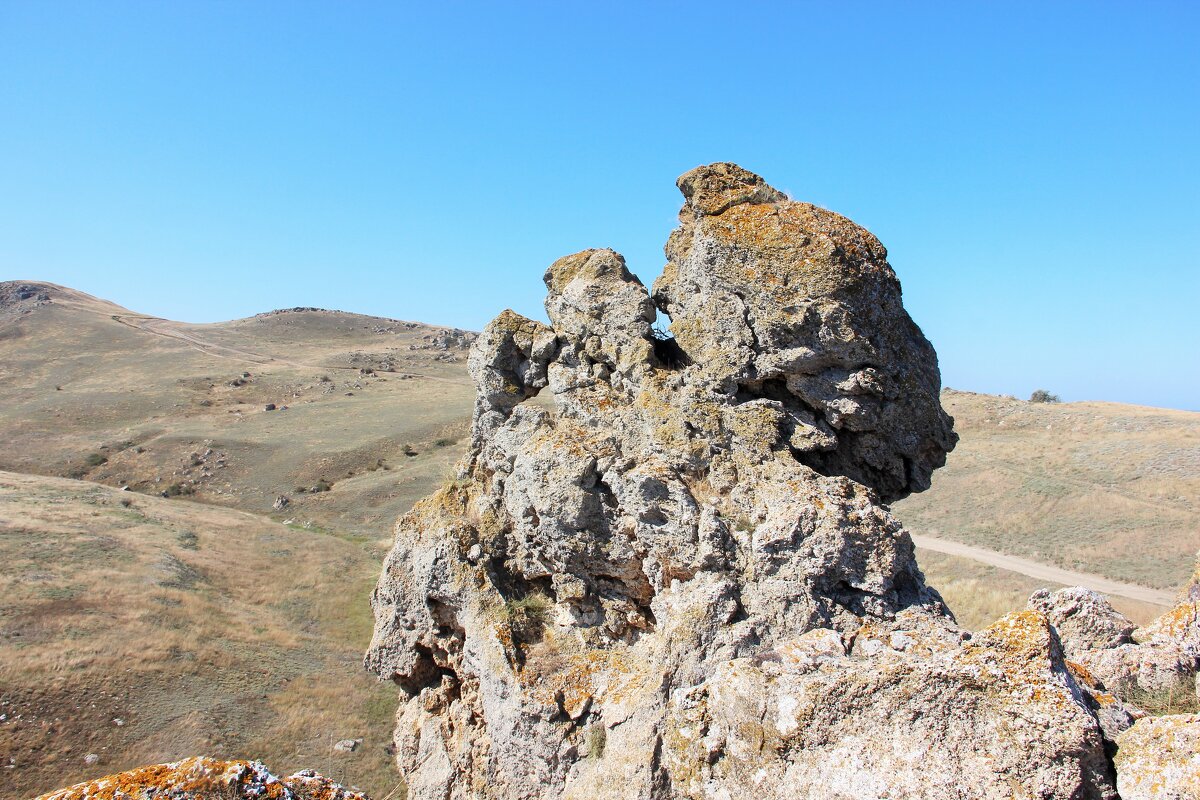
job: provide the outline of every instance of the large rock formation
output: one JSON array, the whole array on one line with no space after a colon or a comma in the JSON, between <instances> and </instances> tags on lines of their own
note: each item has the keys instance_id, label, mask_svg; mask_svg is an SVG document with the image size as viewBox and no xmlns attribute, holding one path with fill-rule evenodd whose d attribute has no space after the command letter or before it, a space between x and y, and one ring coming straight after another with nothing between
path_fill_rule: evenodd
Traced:
<instances>
[{"instance_id":1,"label":"large rock formation","mask_svg":"<svg viewBox=\"0 0 1200 800\"><path fill-rule=\"evenodd\" d=\"M1013 615L970 642L916 567L911 539L882 504L924 488L956 439L938 396L940 379L933 350L902 307L900 287L875 236L839 215L787 198L735 164L715 164L683 175L681 224L666 246L669 263L651 295L612 250L590 250L558 260L546 272L548 326L507 311L490 323L472 348L468 366L478 388L470 449L454 480L401 519L373 601L376 626L366 665L404 690L395 732L396 757L412 798L645 798L758 796L832 798L1115 797L1113 778L1092 697L1066 667L1056 635L1039 611ZM655 335L656 308L671 315L673 339Z\"/></svg>"}]
</instances>

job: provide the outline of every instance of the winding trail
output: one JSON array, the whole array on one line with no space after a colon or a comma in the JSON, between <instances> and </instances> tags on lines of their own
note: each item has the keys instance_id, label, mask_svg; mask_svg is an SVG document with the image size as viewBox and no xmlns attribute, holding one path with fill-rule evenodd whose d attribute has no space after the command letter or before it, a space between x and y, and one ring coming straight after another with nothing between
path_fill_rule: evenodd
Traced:
<instances>
[{"instance_id":1,"label":"winding trail","mask_svg":"<svg viewBox=\"0 0 1200 800\"><path fill-rule=\"evenodd\" d=\"M932 537L914 534L910 536L917 548L969 559L1038 579L1070 586L1081 586L1106 595L1114 595L1138 601L1170 607L1174 605L1175 598L1172 592L1116 581L1097 575L1072 571L995 551Z\"/></svg>"}]
</instances>

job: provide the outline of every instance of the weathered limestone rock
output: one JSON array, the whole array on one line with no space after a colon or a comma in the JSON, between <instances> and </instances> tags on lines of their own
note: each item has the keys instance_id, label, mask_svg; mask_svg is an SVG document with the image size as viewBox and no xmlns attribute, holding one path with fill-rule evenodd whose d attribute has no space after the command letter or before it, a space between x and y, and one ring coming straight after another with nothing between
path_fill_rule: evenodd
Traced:
<instances>
[{"instance_id":1,"label":"weathered limestone rock","mask_svg":"<svg viewBox=\"0 0 1200 800\"><path fill-rule=\"evenodd\" d=\"M1178 605L1141 630L1113 608L1101 595L1082 588L1071 588L1050 592L1042 589L1030 598L1029 607L1044 612L1057 630L1068 658L1081 667L1105 689L1137 704L1146 692L1193 691L1200 666L1200 580L1195 578L1181 591Z\"/></svg>"},{"instance_id":2,"label":"weathered limestone rock","mask_svg":"<svg viewBox=\"0 0 1200 800\"><path fill-rule=\"evenodd\" d=\"M1119 748L1115 761L1118 772L1118 789L1123 800L1194 800L1200 796L1200 715L1193 714L1141 719L1118 740Z\"/></svg>"},{"instance_id":3,"label":"weathered limestone rock","mask_svg":"<svg viewBox=\"0 0 1200 800\"><path fill-rule=\"evenodd\" d=\"M735 164L694 169L679 181L686 200L654 298L611 250L590 250L558 260L546 273L548 326L504 311L474 343L468 364L478 389L470 448L456 478L401 519L372 602L377 623L365 664L404 690L395 732L396 758L413 798L658 798L735 796L841 798L867 787L888 787L888 798L991 796L1108 798L1116 796L1092 700L1064 665L1056 636L1040 614L1020 615L970 643L916 567L912 541L882 503L923 488L956 439L939 403L936 355L901 306L899 285L876 238L842 217L786 198ZM674 341L654 336L653 305L673 316ZM747 728L751 708L774 715ZM1019 744L1020 753L995 746L996 739Z\"/></svg>"},{"instance_id":4,"label":"weathered limestone rock","mask_svg":"<svg viewBox=\"0 0 1200 800\"><path fill-rule=\"evenodd\" d=\"M311 771L306 771L281 779L271 774L263 764L255 761L227 761L198 757L173 763L144 767L90 781L41 796L38 800L123 800L127 798L150 800L369 800L366 796L354 790L343 787Z\"/></svg>"},{"instance_id":5,"label":"weathered limestone rock","mask_svg":"<svg viewBox=\"0 0 1200 800\"><path fill-rule=\"evenodd\" d=\"M1080 701L1080 691L1063 663L1048 622L1035 611L1009 615L961 647L935 649L925 658L906 657L887 650L861 661L832 651L815 658L795 651L814 631L765 655L728 662L705 682L674 694L666 753L676 790L683 796L713 798L734 796L856 798L979 798L1107 796L1096 788L1109 785L1109 768L1096 719Z\"/></svg>"},{"instance_id":6,"label":"weathered limestone rock","mask_svg":"<svg viewBox=\"0 0 1200 800\"><path fill-rule=\"evenodd\" d=\"M886 248L869 232L839 215L806 203L792 202L734 164L716 164L695 169L678 179L687 202L680 213L681 224L667 243L668 265L654 287L654 301L673 318L672 329L683 351L729 392L770 398L783 414L784 427L797 458L820 473L846 475L875 488L885 503L928 488L931 471L941 466L957 438L939 402L940 379L934 350L902 307L900 285L888 263Z\"/></svg>"}]
</instances>

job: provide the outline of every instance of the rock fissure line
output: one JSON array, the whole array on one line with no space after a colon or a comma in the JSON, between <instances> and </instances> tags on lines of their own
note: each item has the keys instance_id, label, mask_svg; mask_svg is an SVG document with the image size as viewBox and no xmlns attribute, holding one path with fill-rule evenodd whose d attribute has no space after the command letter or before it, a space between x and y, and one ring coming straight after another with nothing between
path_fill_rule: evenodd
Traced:
<instances>
[{"instance_id":1,"label":"rock fissure line","mask_svg":"<svg viewBox=\"0 0 1200 800\"><path fill-rule=\"evenodd\" d=\"M470 445L454 480L400 520L372 602L376 627L365 665L403 688L394 734L396 759L413 800L627 798L957 798L1062 797L1116 800L1112 745L1137 715L1108 690L1131 676L1146 685L1193 670L1200 646L1176 645L1165 627L1078 654L1102 680L1068 663L1076 646L1058 598L1042 599L973 636L960 628L917 567L913 540L884 505L924 488L957 439L941 404L936 354L906 311L884 247L867 231L833 212L790 200L736 164L713 164L682 175L680 225L668 238L664 273L648 291L612 250L588 250L557 260L546 272L548 326L505 310L478 336L467 364L477 390ZM687 363L666 363L651 329L659 312L669 315L671 334ZM426 601L432 597L454 610L454 631ZM548 388L554 407L523 401Z\"/></svg>"}]
</instances>

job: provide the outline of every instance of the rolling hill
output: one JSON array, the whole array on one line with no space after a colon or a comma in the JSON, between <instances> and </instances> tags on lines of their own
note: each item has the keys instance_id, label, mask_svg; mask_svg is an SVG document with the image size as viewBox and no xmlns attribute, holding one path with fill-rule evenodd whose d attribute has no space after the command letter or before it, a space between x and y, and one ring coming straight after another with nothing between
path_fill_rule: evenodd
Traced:
<instances>
[{"instance_id":1,"label":"rolling hill","mask_svg":"<svg viewBox=\"0 0 1200 800\"><path fill-rule=\"evenodd\" d=\"M293 309L220 324L192 325L145 316L60 286L12 281L0 289L0 469L89 480L146 493L166 493L261 513L283 512L277 518L371 538L385 538L395 518L444 479L458 455L457 443L464 437L474 391L463 369L472 333L433 326L317 309ZM282 496L288 505L274 508Z\"/></svg>"},{"instance_id":2,"label":"rolling hill","mask_svg":"<svg viewBox=\"0 0 1200 800\"><path fill-rule=\"evenodd\" d=\"M370 636L369 594L397 517L449 478L463 447L474 394L464 366L473 333L435 326L319 309L288 309L224 323L195 325L154 318L52 283L0 282L0 557L7 565L0 578L0 766L7 769L0 797L22 797L128 766L196 754L264 757L283 771L310 766L383 797L396 784L386 742L396 689L365 676L358 660ZM1019 563L1034 562L1168 594L1188 577L1200 540L1200 414L1105 403L1038 404L947 389L942 398L962 439L929 490L893 505L915 537L952 553L919 548L920 565L967 627L981 627L1053 581L1021 573ZM1141 623L1157 615L1162 605L1113 595L1115 605ZM365 739L351 754L332 747L342 738ZM976 557L954 555L965 544Z\"/></svg>"}]
</instances>

